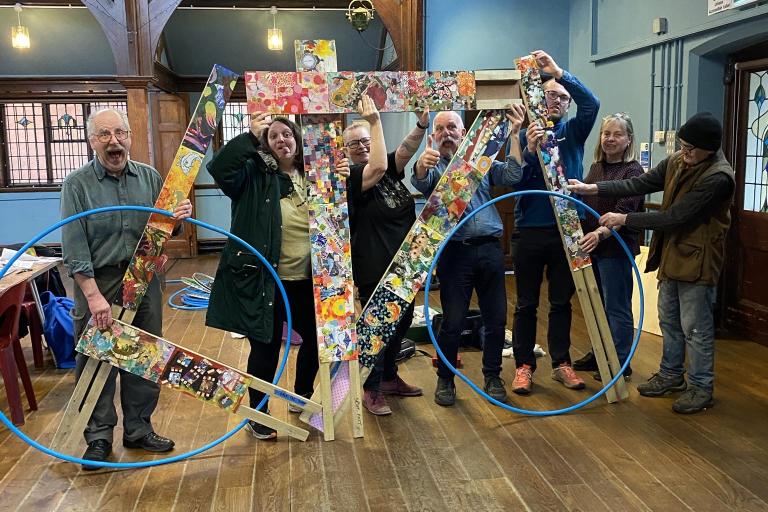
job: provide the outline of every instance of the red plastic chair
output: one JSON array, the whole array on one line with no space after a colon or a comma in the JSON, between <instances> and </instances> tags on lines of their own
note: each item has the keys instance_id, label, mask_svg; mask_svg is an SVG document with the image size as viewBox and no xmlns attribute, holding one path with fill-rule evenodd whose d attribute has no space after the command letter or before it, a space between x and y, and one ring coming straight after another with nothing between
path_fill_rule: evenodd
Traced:
<instances>
[{"instance_id":1,"label":"red plastic chair","mask_svg":"<svg viewBox=\"0 0 768 512\"><path fill-rule=\"evenodd\" d=\"M43 337L43 328L35 300L31 290L32 285L28 282L25 295L21 305L21 315L26 318L28 328L32 347L34 364L35 368L40 369L44 368Z\"/></svg>"},{"instance_id":2,"label":"red plastic chair","mask_svg":"<svg viewBox=\"0 0 768 512\"><path fill-rule=\"evenodd\" d=\"M0 297L0 371L2 375L11 412L12 422L16 425L23 425L25 421L18 381L20 375L25 392L31 410L37 410L37 404L29 374L18 337L18 327L22 301L25 293L26 283L20 283L5 291Z\"/></svg>"}]
</instances>

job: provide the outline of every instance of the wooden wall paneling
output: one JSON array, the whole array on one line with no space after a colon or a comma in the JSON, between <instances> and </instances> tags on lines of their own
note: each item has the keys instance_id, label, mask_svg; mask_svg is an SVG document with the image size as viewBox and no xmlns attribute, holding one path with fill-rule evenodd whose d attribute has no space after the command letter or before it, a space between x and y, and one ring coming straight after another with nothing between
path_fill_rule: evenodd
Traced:
<instances>
[{"instance_id":1,"label":"wooden wall paneling","mask_svg":"<svg viewBox=\"0 0 768 512\"><path fill-rule=\"evenodd\" d=\"M151 125L153 138L154 166L161 174L164 180L172 165L178 148L182 141L188 122L188 98L187 94L179 95L158 91L151 91L150 96L153 117ZM183 231L178 235L168 240L165 247L166 253L172 258L189 258L197 255L197 239L195 226L185 223ZM194 215L194 187L189 197L193 204L193 217Z\"/></svg>"},{"instance_id":2,"label":"wooden wall paneling","mask_svg":"<svg viewBox=\"0 0 768 512\"><path fill-rule=\"evenodd\" d=\"M131 159L151 165L155 167L153 156L151 152L151 144L149 126L150 119L149 102L147 86L148 80L138 81L127 81L126 85L127 97L127 112L132 132Z\"/></svg>"},{"instance_id":3,"label":"wooden wall paneling","mask_svg":"<svg viewBox=\"0 0 768 512\"><path fill-rule=\"evenodd\" d=\"M376 0L375 7L377 12L390 34L397 53L397 59L400 63L399 70L422 70L424 65L423 52L423 0Z\"/></svg>"}]
</instances>

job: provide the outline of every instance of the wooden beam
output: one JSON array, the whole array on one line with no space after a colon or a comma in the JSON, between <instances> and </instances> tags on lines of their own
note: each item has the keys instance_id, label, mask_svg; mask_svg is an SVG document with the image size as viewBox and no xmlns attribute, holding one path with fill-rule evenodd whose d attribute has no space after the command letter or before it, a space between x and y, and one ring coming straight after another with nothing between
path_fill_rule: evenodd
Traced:
<instances>
[{"instance_id":1,"label":"wooden beam","mask_svg":"<svg viewBox=\"0 0 768 512\"><path fill-rule=\"evenodd\" d=\"M394 44L401 65L400 70L424 70L423 51L423 0L376 0L375 5L376 11L387 29Z\"/></svg>"}]
</instances>

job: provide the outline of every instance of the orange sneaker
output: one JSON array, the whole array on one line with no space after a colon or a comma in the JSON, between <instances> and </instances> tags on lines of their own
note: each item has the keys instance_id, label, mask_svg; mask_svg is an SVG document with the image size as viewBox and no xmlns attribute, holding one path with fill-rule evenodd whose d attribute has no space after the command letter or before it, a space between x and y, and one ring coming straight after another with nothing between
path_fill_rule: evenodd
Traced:
<instances>
[{"instance_id":1,"label":"orange sneaker","mask_svg":"<svg viewBox=\"0 0 768 512\"><path fill-rule=\"evenodd\" d=\"M530 394L532 387L532 366L524 364L516 369L515 377L512 384L512 389L514 393L521 395L526 395Z\"/></svg>"},{"instance_id":2,"label":"orange sneaker","mask_svg":"<svg viewBox=\"0 0 768 512\"><path fill-rule=\"evenodd\" d=\"M552 369L552 379L562 383L567 388L577 390L584 389L585 385L584 381L579 377L569 363L562 363L557 368Z\"/></svg>"}]
</instances>

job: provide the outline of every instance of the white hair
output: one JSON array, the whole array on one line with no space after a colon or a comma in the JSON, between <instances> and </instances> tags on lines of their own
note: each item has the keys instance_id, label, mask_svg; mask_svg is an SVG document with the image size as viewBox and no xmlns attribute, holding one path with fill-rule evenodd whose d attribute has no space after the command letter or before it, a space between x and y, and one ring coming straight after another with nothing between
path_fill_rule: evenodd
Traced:
<instances>
[{"instance_id":1,"label":"white hair","mask_svg":"<svg viewBox=\"0 0 768 512\"><path fill-rule=\"evenodd\" d=\"M343 130L342 136L344 141L346 142L348 138L351 131L361 128L365 129L370 132L370 123L364 120L355 120Z\"/></svg>"},{"instance_id":2,"label":"white hair","mask_svg":"<svg viewBox=\"0 0 768 512\"><path fill-rule=\"evenodd\" d=\"M113 108L104 108L91 113L87 120L86 125L87 135L89 136L94 134L95 130L94 121L95 117L104 113L111 112L116 114L119 116L127 131L130 131L130 127L127 115L124 111Z\"/></svg>"}]
</instances>

